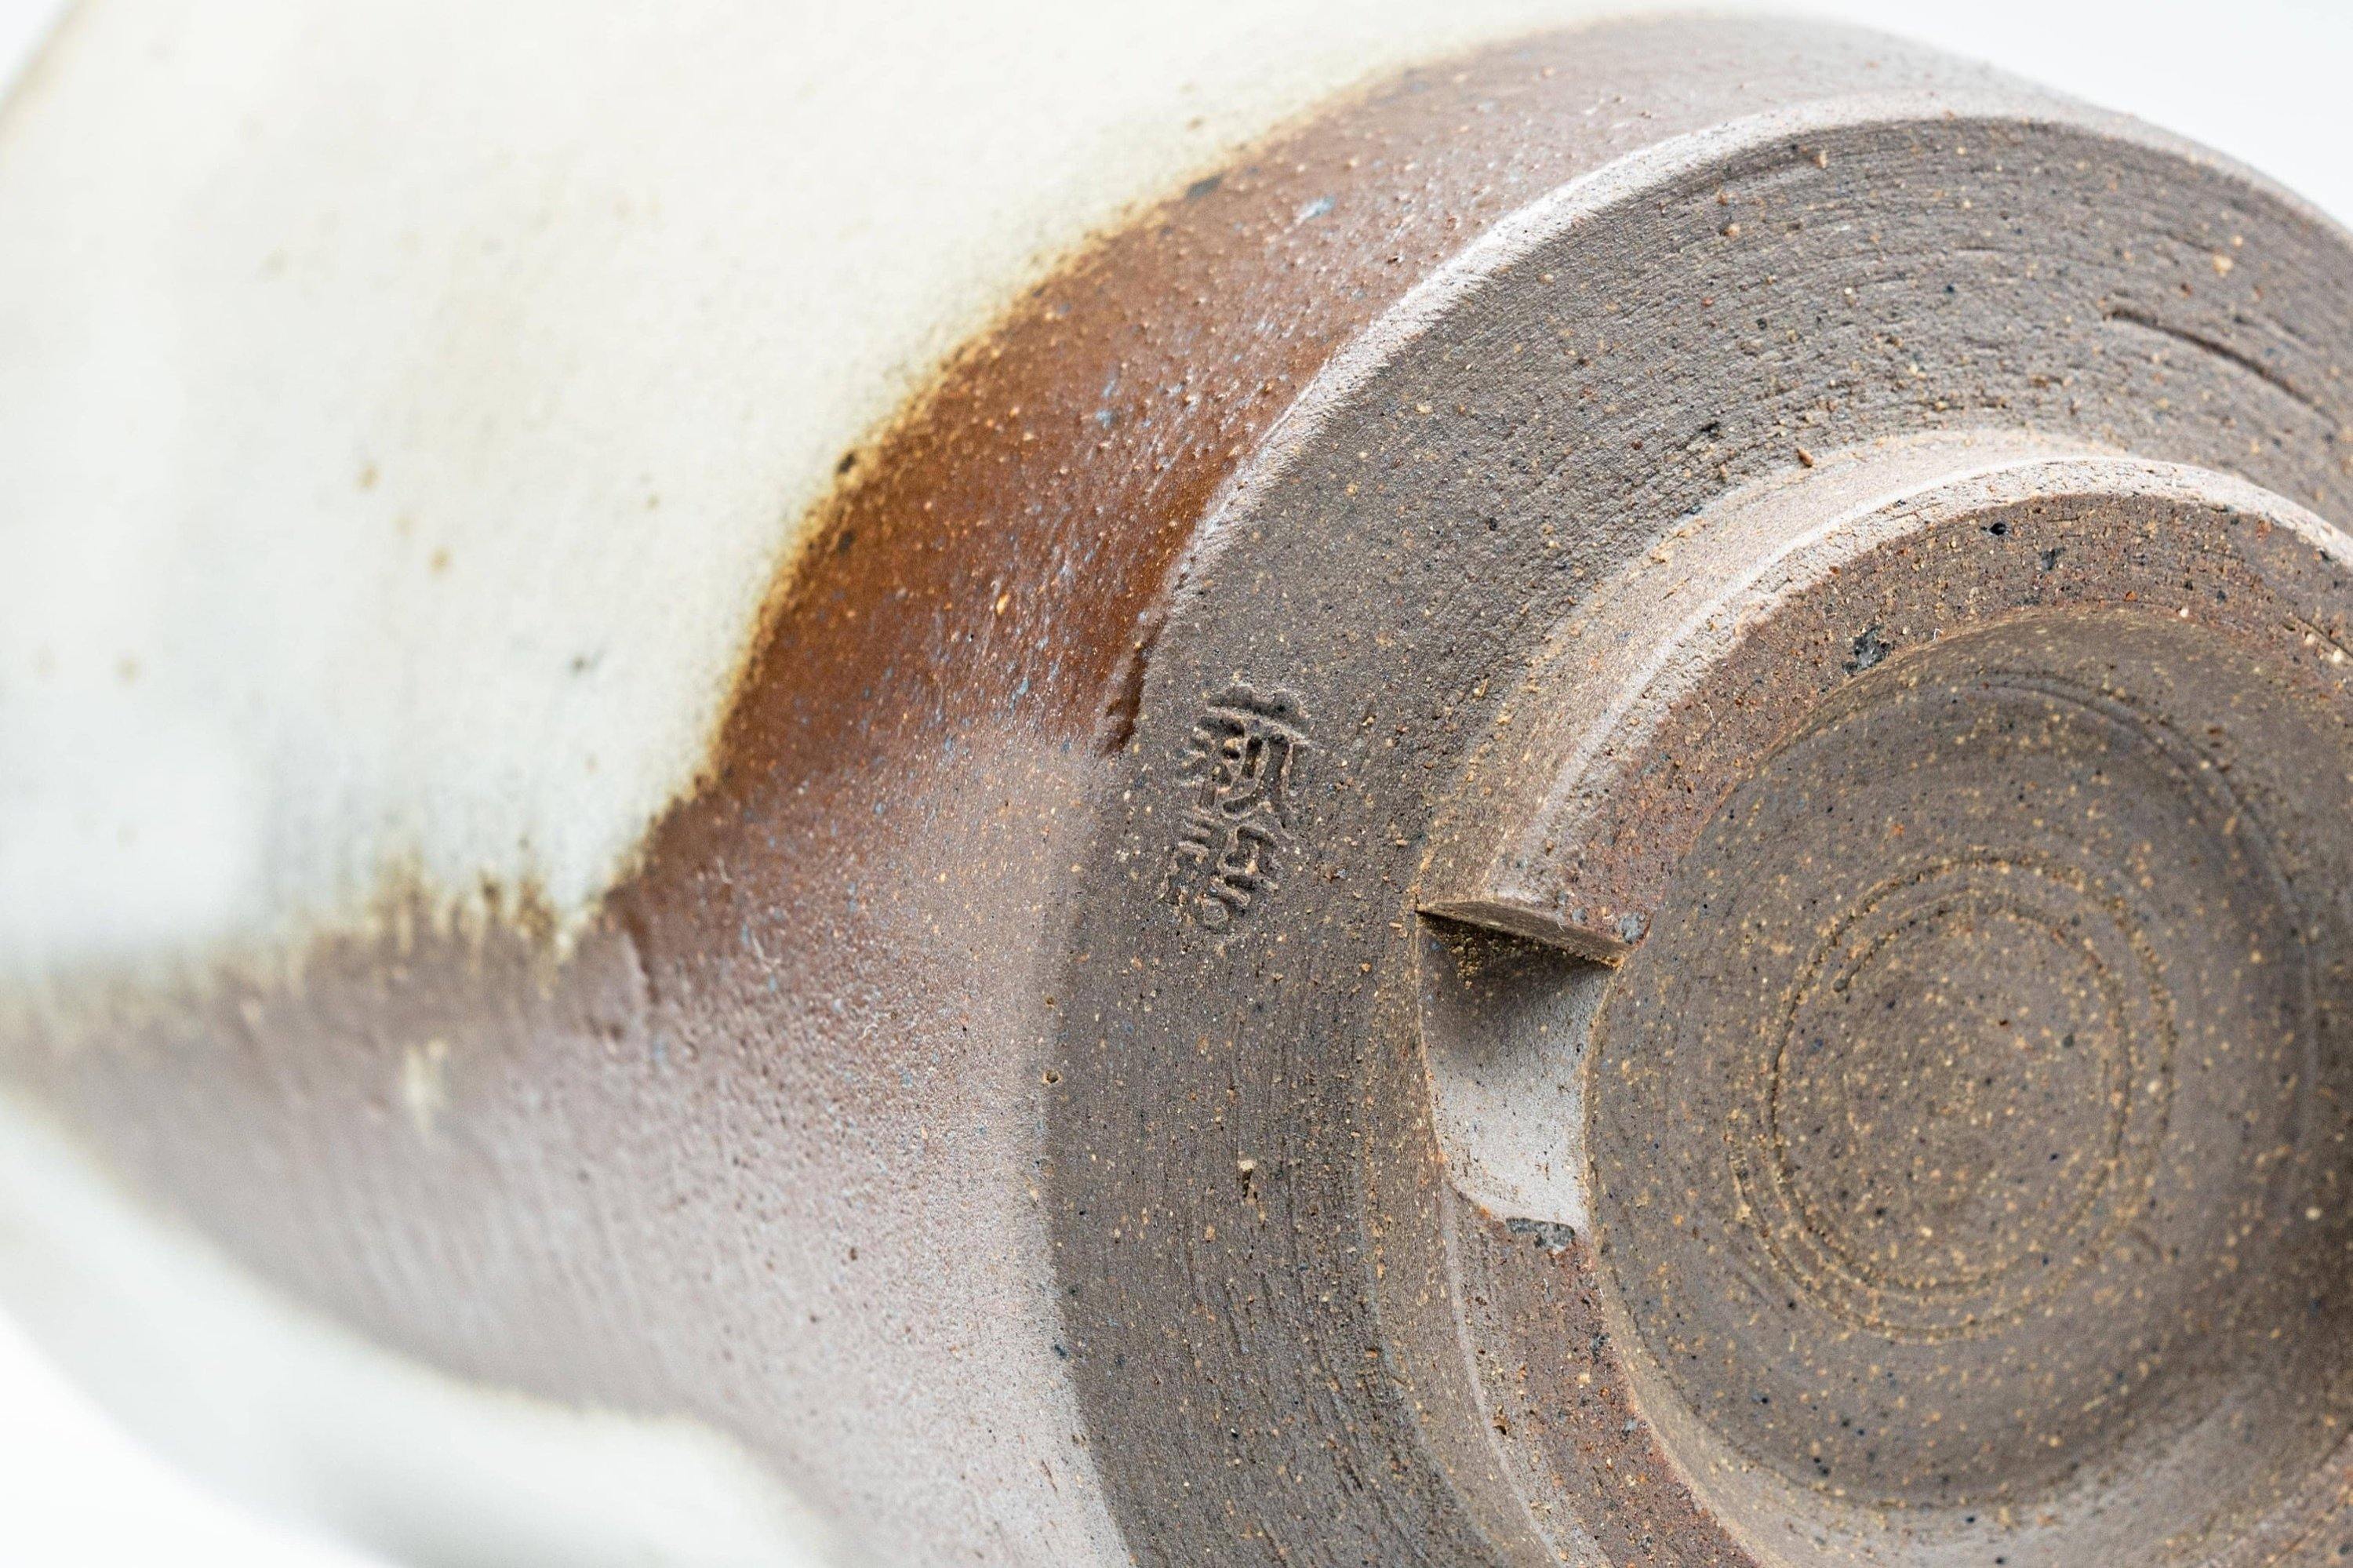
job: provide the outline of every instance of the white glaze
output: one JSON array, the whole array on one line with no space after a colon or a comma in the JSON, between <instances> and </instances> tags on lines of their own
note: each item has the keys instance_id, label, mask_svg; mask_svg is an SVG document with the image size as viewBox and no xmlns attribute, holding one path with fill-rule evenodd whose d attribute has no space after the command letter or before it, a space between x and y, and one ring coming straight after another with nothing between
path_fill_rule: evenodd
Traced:
<instances>
[{"instance_id":1,"label":"white glaze","mask_svg":"<svg viewBox=\"0 0 2353 1568\"><path fill-rule=\"evenodd\" d=\"M651 820L696 778L760 605L840 456L1057 253L1331 91L1393 66L1585 10L1576 0L1376 1L1349 10L1225 0L1180 6L663 4L195 4L98 0L74 12L0 114L0 973L201 959L364 919L396 888L460 913L492 882L575 923L624 869Z\"/></svg>"}]
</instances>

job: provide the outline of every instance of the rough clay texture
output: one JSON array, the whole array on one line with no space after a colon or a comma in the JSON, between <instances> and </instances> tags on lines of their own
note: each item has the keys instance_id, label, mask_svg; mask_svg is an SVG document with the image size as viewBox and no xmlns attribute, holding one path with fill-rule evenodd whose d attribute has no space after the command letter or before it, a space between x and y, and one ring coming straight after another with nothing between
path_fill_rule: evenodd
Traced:
<instances>
[{"instance_id":1,"label":"rough clay texture","mask_svg":"<svg viewBox=\"0 0 2353 1568\"><path fill-rule=\"evenodd\" d=\"M1625 1414L1641 1370L1586 1236L1492 1220L1459 1204L1432 1136L1416 1022L1416 910L1430 823L1460 797L1465 761L1582 599L1739 484L1923 430L2021 429L2243 474L2325 515L2345 514L2343 250L2335 233L2253 183L2137 132L2052 106L1963 95L1803 108L1563 193L1436 284L1409 329L1362 351L1232 500L1155 643L1115 827L1085 867L1053 1125L1058 1224L1084 1398L1120 1457L1098 1457L1151 1561L1186 1562L1240 1534L1269 1561L1720 1561L1753 1552L1910 1560L1911 1539L1757 1540L1682 1434ZM1250 771L1245 749L1219 774L1201 752L1274 732L1269 697L1294 715L1289 815L1222 859L1249 912L1208 922L1143 915L1187 877L1200 783ZM1173 1413L1141 1426L1118 1414L1145 1405Z\"/></svg>"},{"instance_id":2,"label":"rough clay texture","mask_svg":"<svg viewBox=\"0 0 2353 1568\"><path fill-rule=\"evenodd\" d=\"M2204 1562L2268 1516L2334 1541L2345 1338L2332 1281L2344 1245L2347 1131L2337 1116L2348 690L2353 541L2246 486L2157 466L2057 458L1904 494L1798 555L1618 786L1676 862L1658 925L1623 961L1591 1031L1587 1106L1593 1213L1615 1292L1658 1378L1649 1405L1724 1512L1766 1542L1819 1533L1830 1561ZM1676 758L1705 835L1660 789Z\"/></svg>"},{"instance_id":3,"label":"rough clay texture","mask_svg":"<svg viewBox=\"0 0 2353 1568\"><path fill-rule=\"evenodd\" d=\"M1402 1563L1736 1561L1748 1548L1641 1409L1641 1372L1588 1236L1461 1203L1431 1135L1416 1023L1415 891L1432 820L1507 691L1584 594L1725 490L1835 450L1932 429L2019 428L2243 475L2327 517L2348 516L2341 239L2293 202L2158 139L1859 36L1764 24L1633 25L1502 48L1388 83L1205 177L1052 275L856 458L740 685L708 784L671 813L567 956L507 917L454 936L427 917L172 995L95 999L10 1022L7 1074L139 1184L274 1283L445 1369L562 1399L702 1419L737 1438L891 1561ZM1187 882L1187 810L1227 747L1268 770L1267 884Z\"/></svg>"}]
</instances>

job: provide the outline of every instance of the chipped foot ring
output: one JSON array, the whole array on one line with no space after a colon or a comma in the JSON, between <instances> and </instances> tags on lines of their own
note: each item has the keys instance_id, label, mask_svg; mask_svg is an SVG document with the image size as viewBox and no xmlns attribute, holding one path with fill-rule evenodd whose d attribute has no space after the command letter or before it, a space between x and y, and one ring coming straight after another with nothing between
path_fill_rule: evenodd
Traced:
<instances>
[{"instance_id":1,"label":"chipped foot ring","mask_svg":"<svg viewBox=\"0 0 2353 1568\"><path fill-rule=\"evenodd\" d=\"M281 1311L335 1336L336 1419L305 1425L247 1375L127 1412L159 1432L317 1433L471 1408L532 1475L592 1474L617 1517L611 1561L782 1561L797 1531L892 1562L1595 1564L2317 1568L2353 1542L2353 334L2347 238L2289 196L2169 136L1886 39L1809 25L1685 18L1482 42L1399 32L1366 89L1261 109L1247 153L1130 173L1146 201L1036 281L853 448L752 472L802 427L762 411L785 330L737 322L793 279L703 290L656 334L683 359L618 433L550 393L463 418L482 362L403 359L459 321L541 344L555 316L637 323L647 282L800 232L700 208L668 262L558 203L478 299L376 292L447 256L429 238L344 272L252 263L324 211L440 211L364 197L345 94L242 118L191 187L51 212L9 170L71 164L108 101L102 5L5 127L0 235L199 203L176 235L240 234L235 260L174 269L188 289L177 407L239 433L172 447L268 459L323 406L396 448L332 490L358 539L478 526L373 598L366 546L329 577L387 626L426 616L548 483L595 528L548 560L676 565L662 529L737 518L723 616L667 577L575 623L456 615L360 673L336 723L225 731L286 812L253 839L259 904L233 923L14 963L0 1024L7 1100L129 1209L111 1252L66 1224L0 1287L79 1345L58 1278L118 1308L203 1250L223 1322ZM402 1520L497 1514L512 1543L547 1491L311 1451L292 1499L358 1532L439 1552ZM774 143L718 111L789 99L700 33L716 90L678 116L670 76L583 75L596 122L652 107L706 172ZM158 619L204 628L206 709L265 715L305 643L219 593ZM827 244L873 249L859 288L912 311L956 238L923 201L857 209ZM250 363L296 333L272 312L370 323L334 398ZM696 432L754 427L744 450L687 447L656 495L637 451L688 383L731 389ZM716 714L715 738L636 757L611 713ZM470 736L557 736L447 768L414 726L458 714ZM111 322L100 235L38 274ZM1037 145L991 123L970 149L976 181L1029 179ZM218 497L177 470L140 504L203 537ZM661 663L677 610L741 638ZM654 1474L691 1477L668 1513L620 1495ZM516 896L518 842L563 869ZM920 86L961 68L910 44ZM747 566L784 559L764 609Z\"/></svg>"},{"instance_id":2,"label":"chipped foot ring","mask_svg":"<svg viewBox=\"0 0 2353 1568\"><path fill-rule=\"evenodd\" d=\"M1804 1560L1825 1541L1858 1562L2206 1562L2247 1529L2335 1541L2352 1337L2332 1299L2353 1227L2345 1092L2353 1059L2327 994L2350 938L2338 894L2353 869L2352 540L2281 499L2208 471L2044 450L2034 441L1934 438L1828 455L1708 506L1612 578L1554 637L1465 767L1421 881L1423 1028L1436 1136L1463 1193L1586 1263L1636 1407L1695 1503L1766 1560Z\"/></svg>"}]
</instances>

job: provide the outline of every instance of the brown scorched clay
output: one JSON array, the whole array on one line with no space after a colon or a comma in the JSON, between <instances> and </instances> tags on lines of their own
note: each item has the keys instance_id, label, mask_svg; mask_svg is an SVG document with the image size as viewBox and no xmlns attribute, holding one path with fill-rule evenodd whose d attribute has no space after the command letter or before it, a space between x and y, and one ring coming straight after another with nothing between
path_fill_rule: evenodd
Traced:
<instances>
[{"instance_id":1,"label":"brown scorched clay","mask_svg":"<svg viewBox=\"0 0 2353 1568\"><path fill-rule=\"evenodd\" d=\"M699 776L576 922L503 883L465 920L415 890L390 911L161 982L69 975L10 1011L0 1051L10 1089L152 1210L311 1313L467 1384L715 1435L856 1561L1099 1563L2304 1566L2353 1550L2353 257L2339 231L2257 178L2158 132L1881 37L1793 23L1639 21L1482 46L1330 100L1071 253L852 450L771 599Z\"/></svg>"}]
</instances>

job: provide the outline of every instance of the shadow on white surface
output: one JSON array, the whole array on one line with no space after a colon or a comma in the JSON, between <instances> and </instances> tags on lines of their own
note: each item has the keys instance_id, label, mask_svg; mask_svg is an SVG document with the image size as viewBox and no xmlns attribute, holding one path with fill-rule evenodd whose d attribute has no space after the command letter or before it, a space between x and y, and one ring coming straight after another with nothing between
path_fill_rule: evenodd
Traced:
<instances>
[{"instance_id":1,"label":"shadow on white surface","mask_svg":"<svg viewBox=\"0 0 2353 1568\"><path fill-rule=\"evenodd\" d=\"M380 1568L379 1561L319 1540L234 1505L182 1474L127 1436L111 1417L49 1362L14 1323L0 1317L0 1561L21 1568L110 1568L169 1563L177 1568Z\"/></svg>"}]
</instances>

